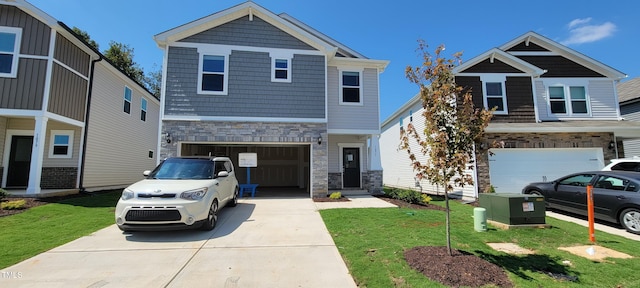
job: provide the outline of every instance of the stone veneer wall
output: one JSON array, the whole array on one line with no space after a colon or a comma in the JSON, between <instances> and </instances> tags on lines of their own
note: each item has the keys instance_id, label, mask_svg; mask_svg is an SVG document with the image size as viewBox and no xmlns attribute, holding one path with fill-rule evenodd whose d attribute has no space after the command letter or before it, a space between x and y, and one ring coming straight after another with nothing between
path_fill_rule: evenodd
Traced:
<instances>
[{"instance_id":1,"label":"stone veneer wall","mask_svg":"<svg viewBox=\"0 0 640 288\"><path fill-rule=\"evenodd\" d=\"M379 170L380 171L366 171L368 172L363 174L363 185L365 189L369 191L369 193L374 194L378 194L382 193L383 183L383 171Z\"/></svg>"},{"instance_id":2,"label":"stone veneer wall","mask_svg":"<svg viewBox=\"0 0 640 288\"><path fill-rule=\"evenodd\" d=\"M160 159L178 155L179 142L204 143L210 143L215 142L216 144L233 143L255 144L266 143L311 144L311 165L312 175L311 184L313 188L312 197L325 197L328 192L328 149L326 140L320 144L316 143L319 136L328 140L326 123L275 123L253 122L223 122L201 121L162 121L162 136L169 132L172 140L170 144L163 140L161 144Z\"/></svg>"},{"instance_id":3,"label":"stone veneer wall","mask_svg":"<svg viewBox=\"0 0 640 288\"><path fill-rule=\"evenodd\" d=\"M329 190L337 190L342 189L342 173L329 173L328 176L328 184Z\"/></svg>"},{"instance_id":4,"label":"stone veneer wall","mask_svg":"<svg viewBox=\"0 0 640 288\"><path fill-rule=\"evenodd\" d=\"M78 171L77 167L42 167L41 186L40 184L41 189L67 189L76 188L76 186L78 175Z\"/></svg>"},{"instance_id":5,"label":"stone veneer wall","mask_svg":"<svg viewBox=\"0 0 640 288\"><path fill-rule=\"evenodd\" d=\"M615 150L609 150L608 145L614 138L612 133L512 133L508 134L500 133L491 133L485 135L485 141L486 147L490 147L494 141L498 143L502 141L505 148L537 148L541 149L554 148L602 148L605 164L611 159L616 159ZM477 153L476 158L477 162L478 184L479 192L482 193L490 186L490 181L488 159L488 152L485 150Z\"/></svg>"}]
</instances>

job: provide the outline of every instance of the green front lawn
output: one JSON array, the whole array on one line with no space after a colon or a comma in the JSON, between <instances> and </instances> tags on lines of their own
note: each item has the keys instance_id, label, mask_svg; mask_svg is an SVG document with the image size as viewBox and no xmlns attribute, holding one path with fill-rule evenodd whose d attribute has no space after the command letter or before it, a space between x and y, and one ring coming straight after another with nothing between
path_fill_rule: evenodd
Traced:
<instances>
[{"instance_id":1,"label":"green front lawn","mask_svg":"<svg viewBox=\"0 0 640 288\"><path fill-rule=\"evenodd\" d=\"M609 258L602 262L596 262L558 249L558 247L581 245L589 245L588 231L585 227L547 217L547 223L553 226L548 229L520 229L502 230L491 228L486 232L478 232L474 231L472 206L451 201L452 238L452 248L472 253L504 268L516 287L640 287L640 278L637 273L640 269L638 242L602 232L596 232L596 244L631 255L633 259L617 259ZM442 287L439 283L428 280L425 276L409 267L403 257L403 251L418 246L446 246L445 225L445 215L443 211L429 210L416 210L401 208L370 208L366 209L333 209L320 211L323 218L339 250L356 282L362 287ZM535 255L517 256L495 251L484 243L509 242L536 251ZM578 277L578 282L573 282L554 279L544 272ZM443 201L433 201L432 204L445 206ZM570 266L562 264L565 260L571 262Z\"/></svg>"},{"instance_id":2,"label":"green front lawn","mask_svg":"<svg viewBox=\"0 0 640 288\"><path fill-rule=\"evenodd\" d=\"M121 189L107 192L101 192L93 195L66 199L57 202L31 208L24 212L15 215L0 217L0 269L5 268L41 253L106 227L114 223L114 212L117 201L121 194Z\"/></svg>"}]
</instances>

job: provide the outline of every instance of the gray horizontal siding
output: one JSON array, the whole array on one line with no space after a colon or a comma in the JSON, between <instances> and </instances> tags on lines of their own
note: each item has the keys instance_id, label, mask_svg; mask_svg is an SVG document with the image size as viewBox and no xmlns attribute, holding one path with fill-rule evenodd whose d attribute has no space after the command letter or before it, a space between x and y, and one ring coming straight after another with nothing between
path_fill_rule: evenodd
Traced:
<instances>
[{"instance_id":1,"label":"gray horizontal siding","mask_svg":"<svg viewBox=\"0 0 640 288\"><path fill-rule=\"evenodd\" d=\"M170 47L167 68L167 80L165 110L165 115L231 117L236 116L255 117L296 118L325 118L324 56L295 55L292 60L291 83L271 82L271 60L268 53L240 51L232 51L229 58L228 95L197 95L198 61L197 49Z\"/></svg>"},{"instance_id":2,"label":"gray horizontal siding","mask_svg":"<svg viewBox=\"0 0 640 288\"><path fill-rule=\"evenodd\" d=\"M640 102L624 105L620 107L622 117L627 121L633 121L640 122ZM640 140L624 140L623 143L624 149L624 153L625 157L640 156Z\"/></svg>"},{"instance_id":3,"label":"gray horizontal siding","mask_svg":"<svg viewBox=\"0 0 640 288\"><path fill-rule=\"evenodd\" d=\"M249 16L245 16L226 23L203 32L184 38L179 42L185 42L228 45L262 47L291 49L314 50L315 49L296 38L268 23L256 16L253 17L253 21L249 21Z\"/></svg>"},{"instance_id":4,"label":"gray horizontal siding","mask_svg":"<svg viewBox=\"0 0 640 288\"><path fill-rule=\"evenodd\" d=\"M589 83L587 88L591 102L591 110L593 118L613 118L618 117L615 90L615 86L613 80L591 80Z\"/></svg>"},{"instance_id":5,"label":"gray horizontal siding","mask_svg":"<svg viewBox=\"0 0 640 288\"><path fill-rule=\"evenodd\" d=\"M328 112L329 116L328 129L351 129L378 130L380 121L379 116L378 79L378 74L376 69L364 69L362 83L363 105L340 105L339 78L337 67L329 67L328 72Z\"/></svg>"}]
</instances>

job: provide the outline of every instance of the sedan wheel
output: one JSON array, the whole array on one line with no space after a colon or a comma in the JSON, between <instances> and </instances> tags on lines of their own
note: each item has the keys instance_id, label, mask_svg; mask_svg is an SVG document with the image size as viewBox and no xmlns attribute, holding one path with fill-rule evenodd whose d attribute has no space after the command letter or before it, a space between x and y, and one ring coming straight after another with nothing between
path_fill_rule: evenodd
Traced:
<instances>
[{"instance_id":1,"label":"sedan wheel","mask_svg":"<svg viewBox=\"0 0 640 288\"><path fill-rule=\"evenodd\" d=\"M237 205L238 201L239 190L236 186L233 197L230 203L229 204L230 207L235 207Z\"/></svg>"},{"instance_id":2,"label":"sedan wheel","mask_svg":"<svg viewBox=\"0 0 640 288\"><path fill-rule=\"evenodd\" d=\"M200 229L208 231L213 230L216 225L217 222L218 204L217 200L214 200L209 210L208 216L206 222L205 221Z\"/></svg>"},{"instance_id":3,"label":"sedan wheel","mask_svg":"<svg viewBox=\"0 0 640 288\"><path fill-rule=\"evenodd\" d=\"M537 190L533 190L528 193L531 195L540 196L544 197L544 195L539 191ZM548 208L549 208L549 205L545 198L545 207Z\"/></svg>"},{"instance_id":4,"label":"sedan wheel","mask_svg":"<svg viewBox=\"0 0 640 288\"><path fill-rule=\"evenodd\" d=\"M629 232L635 234L640 234L640 210L634 208L630 208L623 211L620 215L620 224Z\"/></svg>"}]
</instances>

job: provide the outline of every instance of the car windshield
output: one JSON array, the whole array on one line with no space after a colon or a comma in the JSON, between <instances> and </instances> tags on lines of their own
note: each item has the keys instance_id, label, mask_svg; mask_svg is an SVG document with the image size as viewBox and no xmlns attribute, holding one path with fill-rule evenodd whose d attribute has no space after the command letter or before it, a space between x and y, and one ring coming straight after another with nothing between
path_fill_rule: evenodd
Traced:
<instances>
[{"instance_id":1,"label":"car windshield","mask_svg":"<svg viewBox=\"0 0 640 288\"><path fill-rule=\"evenodd\" d=\"M206 159L181 159L177 158L175 159L167 159L156 168L149 176L149 178L156 179L212 179L214 170L214 162Z\"/></svg>"}]
</instances>

